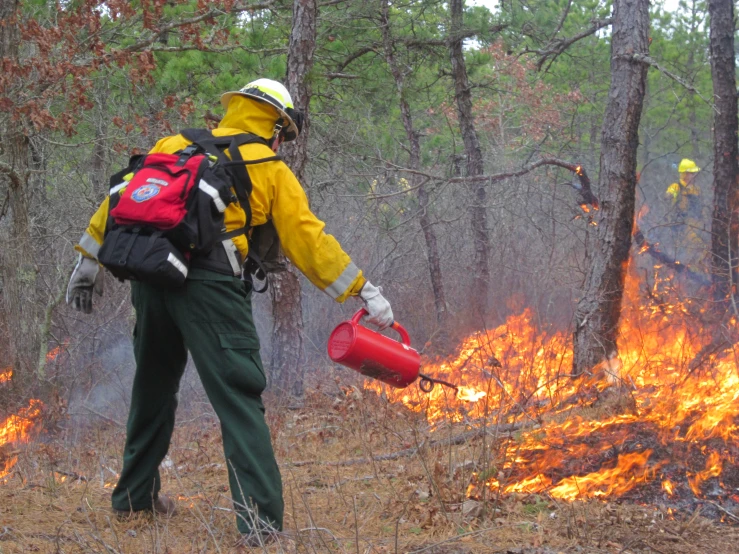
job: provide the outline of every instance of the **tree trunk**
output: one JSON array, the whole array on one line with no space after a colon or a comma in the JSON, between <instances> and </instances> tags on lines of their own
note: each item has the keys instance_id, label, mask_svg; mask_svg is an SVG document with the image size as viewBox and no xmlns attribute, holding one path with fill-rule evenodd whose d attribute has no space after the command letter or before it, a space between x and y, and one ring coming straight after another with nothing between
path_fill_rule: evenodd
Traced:
<instances>
[{"instance_id":1,"label":"tree trunk","mask_svg":"<svg viewBox=\"0 0 739 554\"><path fill-rule=\"evenodd\" d=\"M474 122L471 96L463 51L463 41L461 37L463 25L464 0L450 0L451 18L450 56L455 89L455 99L467 164L467 177L483 175L483 162L482 153ZM474 271L473 292L470 296L472 310L486 313L488 307L489 273L489 242L486 218L486 189L482 182L468 185L474 199L470 211L470 216L474 246Z\"/></svg>"},{"instance_id":2,"label":"tree trunk","mask_svg":"<svg viewBox=\"0 0 739 554\"><path fill-rule=\"evenodd\" d=\"M428 212L429 200L428 190L420 182L419 176L414 173L409 176L409 184L411 188L417 190L417 197L419 204L419 221L423 232L426 245L427 260L434 297L436 317L438 327L443 330L446 326L447 314L440 259L436 235ZM414 129L411 111L407 101L404 83L405 78L395 57L392 37L390 32L389 9L389 1L383 0L381 14L380 14L385 57L389 68L392 74L398 91L401 114L410 152L409 168L413 170L420 170L420 137L418 132Z\"/></svg>"},{"instance_id":3,"label":"tree trunk","mask_svg":"<svg viewBox=\"0 0 739 554\"><path fill-rule=\"evenodd\" d=\"M3 159L0 163L0 176L8 186L8 192L11 222L8 235L2 239L3 246L0 250L0 273L2 277L2 315L9 331L8 342L8 361L14 369L16 377L28 378L35 370L39 347L38 311L36 295L36 265L34 260L28 199L30 147L21 122L12 120L6 113L2 120L0 131ZM17 20L20 4L18 0L0 0L0 58L15 60L19 58L20 33ZM0 362L0 367L7 365Z\"/></svg>"},{"instance_id":4,"label":"tree trunk","mask_svg":"<svg viewBox=\"0 0 739 554\"><path fill-rule=\"evenodd\" d=\"M271 277L271 288L273 315L272 358L273 385L279 390L286 392L295 398L302 398L304 391L303 332L302 295L297 269L283 257L288 269ZM316 40L317 0L293 0L293 24L289 45L286 82L296 108L303 111L305 118L301 134L295 141L282 146L282 155L300 182L304 182L304 171L307 161L307 151L309 124L309 107L311 92L307 77L312 67Z\"/></svg>"},{"instance_id":5,"label":"tree trunk","mask_svg":"<svg viewBox=\"0 0 739 554\"><path fill-rule=\"evenodd\" d=\"M714 201L712 223L712 269L715 299L721 301L725 300L732 291L733 271L737 266L737 210L737 107L734 44L734 17L732 0L709 0L711 69L716 110L714 114Z\"/></svg>"},{"instance_id":6,"label":"tree trunk","mask_svg":"<svg viewBox=\"0 0 739 554\"><path fill-rule=\"evenodd\" d=\"M692 158L697 161L701 158L699 135L700 128L696 111L698 102L695 93L690 93L688 99L688 117L690 125L690 129ZM700 32L698 28L698 5L697 0L692 0L691 7L691 13L689 43L688 57L686 65L686 71L693 80L696 66L695 61L695 53L698 46L695 41L696 33Z\"/></svg>"},{"instance_id":7,"label":"tree trunk","mask_svg":"<svg viewBox=\"0 0 739 554\"><path fill-rule=\"evenodd\" d=\"M614 5L611 63L611 84L602 128L599 185L601 200L601 213L587 256L588 270L585 280L583 293L576 310L576 327L574 335L574 362L573 373L578 374L590 370L603 361L612 359L617 353L617 335L626 269L628 264L634 216L638 138L638 130L646 84L647 65L633 60L633 54L648 55L649 14L647 0L615 0Z\"/></svg>"}]
</instances>

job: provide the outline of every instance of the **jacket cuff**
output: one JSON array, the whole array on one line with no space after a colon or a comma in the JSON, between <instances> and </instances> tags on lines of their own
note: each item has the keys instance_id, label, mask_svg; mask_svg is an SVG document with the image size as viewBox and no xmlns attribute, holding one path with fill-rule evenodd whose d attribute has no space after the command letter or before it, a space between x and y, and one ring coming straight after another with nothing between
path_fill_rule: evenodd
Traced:
<instances>
[{"instance_id":1,"label":"jacket cuff","mask_svg":"<svg viewBox=\"0 0 739 554\"><path fill-rule=\"evenodd\" d=\"M97 260L99 251L101 246L89 233L85 232L81 238L79 244L75 246L75 250L80 253L85 257L92 258Z\"/></svg>"}]
</instances>

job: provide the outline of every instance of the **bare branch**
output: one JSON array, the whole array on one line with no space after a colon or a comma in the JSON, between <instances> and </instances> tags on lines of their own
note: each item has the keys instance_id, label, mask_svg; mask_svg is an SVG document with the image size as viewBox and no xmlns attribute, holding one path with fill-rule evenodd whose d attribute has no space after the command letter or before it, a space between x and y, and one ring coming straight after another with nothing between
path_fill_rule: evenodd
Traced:
<instances>
[{"instance_id":1,"label":"bare branch","mask_svg":"<svg viewBox=\"0 0 739 554\"><path fill-rule=\"evenodd\" d=\"M396 170L426 177L426 178L451 183L485 182L492 183L510 178L522 176L542 166L549 165L558 166L573 172L577 176L578 184L570 184L581 196L581 204L589 205L599 210L599 202L592 191L591 182L587 174L580 164L565 161L554 158L542 158L517 170L513 171L489 175L447 178L433 175L425 172L405 168L389 162L384 162Z\"/></svg>"},{"instance_id":2,"label":"bare branch","mask_svg":"<svg viewBox=\"0 0 739 554\"><path fill-rule=\"evenodd\" d=\"M634 54L631 58L635 61L644 63L656 69L688 90L692 92L698 96L717 113L720 114L714 103L703 96L696 88L680 77L661 66L658 62L649 56L638 54Z\"/></svg>"},{"instance_id":3,"label":"bare branch","mask_svg":"<svg viewBox=\"0 0 739 554\"><path fill-rule=\"evenodd\" d=\"M344 73L330 72L331 73L327 73L323 74L329 79L358 79L361 77L358 75L348 74Z\"/></svg>"},{"instance_id":4,"label":"bare branch","mask_svg":"<svg viewBox=\"0 0 739 554\"><path fill-rule=\"evenodd\" d=\"M161 36L176 28L194 24L212 18L224 15L227 13L231 15L237 15L244 12L272 9L274 4L272 0L262 3L246 5L242 4L235 5L227 12L215 7L211 8L199 15L166 24L154 31L152 35L145 39L124 48L123 52L138 52L146 49L161 38Z\"/></svg>"},{"instance_id":5,"label":"bare branch","mask_svg":"<svg viewBox=\"0 0 739 554\"><path fill-rule=\"evenodd\" d=\"M211 53L224 53L238 50L247 52L253 54L261 54L270 55L286 53L288 48L256 49L251 49L241 45L236 45L218 48L208 46L184 45L182 46L152 46L148 51L159 52L174 52L197 51Z\"/></svg>"},{"instance_id":6,"label":"bare branch","mask_svg":"<svg viewBox=\"0 0 739 554\"><path fill-rule=\"evenodd\" d=\"M684 264L682 264L677 260L661 251L656 244L650 243L646 238L636 223L634 229L634 241L640 253L646 253L656 261L669 267L678 273L684 275L702 286L708 286L712 283L703 275L694 271Z\"/></svg>"},{"instance_id":7,"label":"bare branch","mask_svg":"<svg viewBox=\"0 0 739 554\"><path fill-rule=\"evenodd\" d=\"M371 52L375 52L375 47L365 47L360 49L353 53L345 59L342 63L337 66L335 73L340 74L351 62L367 53Z\"/></svg>"},{"instance_id":8,"label":"bare branch","mask_svg":"<svg viewBox=\"0 0 739 554\"><path fill-rule=\"evenodd\" d=\"M552 34L551 41L560 32L569 13L572 4L572 0L568 0L567 4L562 14L557 26L555 30Z\"/></svg>"},{"instance_id":9,"label":"bare branch","mask_svg":"<svg viewBox=\"0 0 739 554\"><path fill-rule=\"evenodd\" d=\"M437 39L433 40L429 39L424 40L407 38L409 39L395 38L391 38L391 44L403 44L408 47L448 46L451 43L473 37L481 33L477 30L467 30L466 32L450 37L443 39ZM353 61L367 53L372 52L378 52L374 46L366 46L358 50L350 55L338 65L334 73L326 74L331 78L358 78L356 77L343 77L343 70ZM493 33L499 32L506 28L506 25L501 24L490 27L487 31Z\"/></svg>"},{"instance_id":10,"label":"bare branch","mask_svg":"<svg viewBox=\"0 0 739 554\"><path fill-rule=\"evenodd\" d=\"M612 18L596 19L591 21L592 26L571 37L556 39L552 39L542 48L536 50L526 49L521 54L533 53L538 55L537 70L541 70L543 65L549 60L549 67L555 61L557 57L573 44L589 36L594 34L599 30L612 24Z\"/></svg>"},{"instance_id":11,"label":"bare branch","mask_svg":"<svg viewBox=\"0 0 739 554\"><path fill-rule=\"evenodd\" d=\"M397 39L393 40L393 43L401 43L407 46L412 47L441 46L448 46L453 43L470 38L474 37L480 34L480 30L469 29L464 32L441 39L428 39L424 40L414 39ZM491 33L498 33L508 26L505 24L498 24L488 28L487 31Z\"/></svg>"}]
</instances>

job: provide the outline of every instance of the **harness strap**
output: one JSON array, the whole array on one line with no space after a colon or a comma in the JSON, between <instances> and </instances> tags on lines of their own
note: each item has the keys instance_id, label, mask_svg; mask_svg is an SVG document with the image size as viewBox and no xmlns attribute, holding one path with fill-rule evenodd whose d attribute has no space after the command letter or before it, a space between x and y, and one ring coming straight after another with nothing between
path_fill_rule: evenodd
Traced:
<instances>
[{"instance_id":1,"label":"harness strap","mask_svg":"<svg viewBox=\"0 0 739 554\"><path fill-rule=\"evenodd\" d=\"M179 132L183 137L201 147L205 152L217 156L220 164L227 170L232 177L232 181L240 204L246 215L246 224L242 233L238 233L228 238L244 234L251 228L252 212L249 200L253 187L250 176L245 166L274 161L279 161L283 159L276 155L256 160L243 160L239 150L239 146L254 143L268 144L266 140L252 133L244 133L219 137L214 136L211 131L204 129L186 129ZM230 161L223 152L227 149L229 153Z\"/></svg>"},{"instance_id":2,"label":"harness strap","mask_svg":"<svg viewBox=\"0 0 739 554\"><path fill-rule=\"evenodd\" d=\"M259 143L269 146L266 140L256 135L249 133L219 137L214 136L211 131L204 129L186 129L179 132L183 137L202 149L209 154L217 156L219 164L223 166L231 176L233 185L240 204L246 215L246 226L228 232L221 235L222 243L232 265L235 258L235 246L232 239L241 235L247 235L251 228L252 214L249 198L253 189L253 185L246 166L253 165L274 161L282 161L281 157L276 155L255 160L243 160L238 147L246 144ZM254 287L254 292L261 293L268 289L267 272L259 257L250 246L245 263L247 269L259 279L264 281L264 285L260 288ZM228 150L230 159L225 156L224 150Z\"/></svg>"}]
</instances>

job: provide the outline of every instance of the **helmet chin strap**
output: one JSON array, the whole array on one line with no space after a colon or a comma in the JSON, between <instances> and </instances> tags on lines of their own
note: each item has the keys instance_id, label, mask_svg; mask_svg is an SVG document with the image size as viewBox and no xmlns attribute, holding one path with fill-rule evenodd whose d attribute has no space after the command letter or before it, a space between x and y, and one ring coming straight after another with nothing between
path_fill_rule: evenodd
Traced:
<instances>
[{"instance_id":1,"label":"helmet chin strap","mask_svg":"<svg viewBox=\"0 0 739 554\"><path fill-rule=\"evenodd\" d=\"M277 150L282 141L281 138L281 134L283 127L283 122L284 124L282 117L275 124L275 126L272 138L270 142L271 147L274 152L277 152Z\"/></svg>"}]
</instances>

